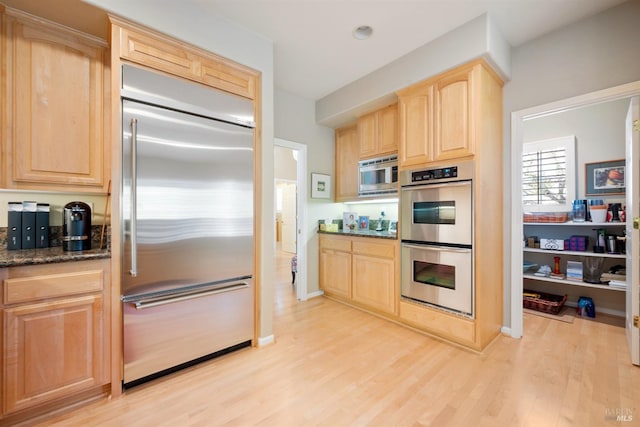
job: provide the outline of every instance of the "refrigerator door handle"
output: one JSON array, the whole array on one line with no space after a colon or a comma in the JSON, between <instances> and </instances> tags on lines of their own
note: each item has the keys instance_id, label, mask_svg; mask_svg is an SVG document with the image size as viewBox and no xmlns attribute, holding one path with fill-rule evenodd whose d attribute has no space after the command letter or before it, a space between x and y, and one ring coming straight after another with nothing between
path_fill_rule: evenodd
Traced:
<instances>
[{"instance_id":1,"label":"refrigerator door handle","mask_svg":"<svg viewBox=\"0 0 640 427\"><path fill-rule=\"evenodd\" d=\"M131 199L130 201L131 205L130 210L131 214L130 223L131 245L131 264L130 275L133 277L137 277L137 118L132 118L130 123L131 129L131 162L130 166L131 170L131 187L130 191Z\"/></svg>"},{"instance_id":2,"label":"refrigerator door handle","mask_svg":"<svg viewBox=\"0 0 640 427\"><path fill-rule=\"evenodd\" d=\"M249 284L245 282L238 283L221 288L198 292L190 292L182 294L175 294L165 297L159 297L139 300L131 303L137 310L145 309L189 300L213 295L223 293L244 289L249 287Z\"/></svg>"}]
</instances>

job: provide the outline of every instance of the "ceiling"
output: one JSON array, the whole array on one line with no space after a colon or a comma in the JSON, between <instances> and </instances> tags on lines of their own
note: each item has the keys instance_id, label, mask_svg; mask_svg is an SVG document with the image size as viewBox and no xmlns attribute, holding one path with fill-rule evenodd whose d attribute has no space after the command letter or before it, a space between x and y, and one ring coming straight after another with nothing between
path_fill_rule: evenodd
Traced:
<instances>
[{"instance_id":1,"label":"ceiling","mask_svg":"<svg viewBox=\"0 0 640 427\"><path fill-rule=\"evenodd\" d=\"M274 70L276 87L313 100L319 99L389 63L436 38L487 12L509 44L516 46L548 32L597 13L620 3L625 0L180 0L185 9L192 3L200 10L220 16L267 38L274 42ZM357 40L352 37L352 31L363 24L373 27L373 35L368 40Z\"/></svg>"},{"instance_id":2,"label":"ceiling","mask_svg":"<svg viewBox=\"0 0 640 427\"><path fill-rule=\"evenodd\" d=\"M181 9L187 16L190 8L194 13L208 13L232 22L274 42L274 82L276 87L312 100L317 100L366 75L486 12L511 46L517 46L544 34L619 4L625 0L180 0ZM79 29L106 39L107 28L105 12L78 0L0 0L0 2ZM356 40L352 35L354 28L367 24L373 28L373 35L367 40Z\"/></svg>"}]
</instances>

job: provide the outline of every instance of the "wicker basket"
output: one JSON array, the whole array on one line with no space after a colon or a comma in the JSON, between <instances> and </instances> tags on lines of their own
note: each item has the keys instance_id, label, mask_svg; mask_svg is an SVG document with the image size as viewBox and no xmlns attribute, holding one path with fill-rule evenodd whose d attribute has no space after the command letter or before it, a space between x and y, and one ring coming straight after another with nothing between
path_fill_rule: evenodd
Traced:
<instances>
[{"instance_id":1,"label":"wicker basket","mask_svg":"<svg viewBox=\"0 0 640 427\"><path fill-rule=\"evenodd\" d=\"M569 214L566 212L536 212L532 213L523 213L523 223L562 223L567 222L569 218Z\"/></svg>"},{"instance_id":2,"label":"wicker basket","mask_svg":"<svg viewBox=\"0 0 640 427\"><path fill-rule=\"evenodd\" d=\"M567 299L567 295L562 296L558 295L542 293L533 291L524 290L523 301L523 307L534 310L555 315L559 313L563 307ZM525 294L536 294L536 296L529 296Z\"/></svg>"}]
</instances>

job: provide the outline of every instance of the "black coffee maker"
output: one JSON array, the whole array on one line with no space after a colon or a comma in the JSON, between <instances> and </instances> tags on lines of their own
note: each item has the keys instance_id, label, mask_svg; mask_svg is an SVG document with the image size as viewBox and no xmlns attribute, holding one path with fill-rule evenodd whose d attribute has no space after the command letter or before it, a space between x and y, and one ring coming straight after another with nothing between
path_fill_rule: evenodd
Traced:
<instances>
[{"instance_id":1,"label":"black coffee maker","mask_svg":"<svg viewBox=\"0 0 640 427\"><path fill-rule=\"evenodd\" d=\"M76 201L65 204L63 211L63 251L82 251L91 249L91 210L89 205L85 203Z\"/></svg>"}]
</instances>

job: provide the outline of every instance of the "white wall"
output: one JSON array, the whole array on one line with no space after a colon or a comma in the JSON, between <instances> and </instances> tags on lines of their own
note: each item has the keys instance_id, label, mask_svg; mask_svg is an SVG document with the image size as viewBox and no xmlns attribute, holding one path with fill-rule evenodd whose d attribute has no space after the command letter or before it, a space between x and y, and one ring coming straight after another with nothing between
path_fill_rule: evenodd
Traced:
<instances>
[{"instance_id":1,"label":"white wall","mask_svg":"<svg viewBox=\"0 0 640 427\"><path fill-rule=\"evenodd\" d=\"M285 147L275 146L274 149L274 166L275 164L274 177L277 179L295 181L297 177L297 161L294 159L292 154L293 150Z\"/></svg>"},{"instance_id":2,"label":"white wall","mask_svg":"<svg viewBox=\"0 0 640 427\"><path fill-rule=\"evenodd\" d=\"M511 112L640 80L640 60L637 44L640 39L640 0L630 0L618 6L512 49L512 79L504 86L505 186L503 193L505 197L505 255L510 253L509 239L511 227L509 212L511 189L510 152ZM505 279L504 324L510 328L510 300L511 296L509 280ZM505 262L505 278L510 278L510 266Z\"/></svg>"},{"instance_id":3,"label":"white wall","mask_svg":"<svg viewBox=\"0 0 640 427\"><path fill-rule=\"evenodd\" d=\"M576 198L581 199L585 198L585 163L624 159L625 155L625 120L630 100L619 100L593 106L567 111L526 121L523 127L523 143L572 135L576 136ZM621 196L609 196L603 195L598 197L607 201L618 202Z\"/></svg>"},{"instance_id":4,"label":"white wall","mask_svg":"<svg viewBox=\"0 0 640 427\"><path fill-rule=\"evenodd\" d=\"M308 181L311 182L310 176L312 172L327 174L335 178L333 170L334 160L334 133L333 129L316 124L315 119L315 105L314 101L277 89L275 93L275 137L307 145L307 161ZM318 221L320 219L341 217L342 210L330 200L320 199L312 199L309 190L307 202L308 209L307 226L307 241L305 242L307 253L307 292L312 293L318 291L319 267L318 241L317 237ZM331 194L333 198L333 188Z\"/></svg>"},{"instance_id":5,"label":"white wall","mask_svg":"<svg viewBox=\"0 0 640 427\"><path fill-rule=\"evenodd\" d=\"M274 210L274 191L273 152L274 124L273 51L273 42L221 18L212 17L209 12L204 13L194 8L185 8L177 1L138 0L134 1L110 0L84 0L132 21L137 22L214 53L255 69L261 72L262 156L262 179L257 181L261 185L262 195L262 203L259 208L263 215L260 227L262 231L260 251L262 262L260 273L262 279L259 304L260 324L259 337L266 338L273 334L274 266L272 261L275 257L275 235L273 214Z\"/></svg>"}]
</instances>

